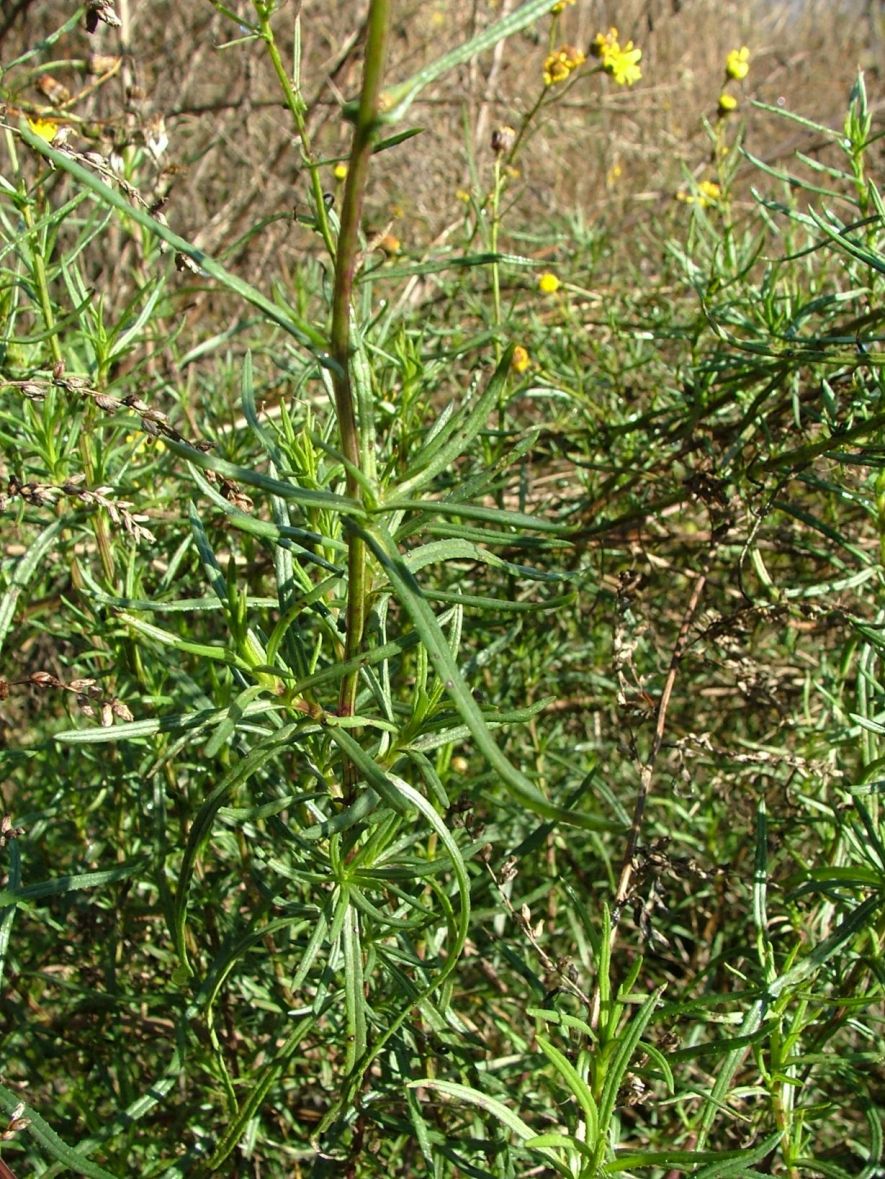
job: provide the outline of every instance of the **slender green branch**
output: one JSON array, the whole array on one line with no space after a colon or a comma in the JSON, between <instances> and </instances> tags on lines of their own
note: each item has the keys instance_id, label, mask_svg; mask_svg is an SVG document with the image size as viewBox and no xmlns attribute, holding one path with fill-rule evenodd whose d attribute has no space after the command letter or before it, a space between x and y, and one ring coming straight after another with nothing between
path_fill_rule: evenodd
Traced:
<instances>
[{"instance_id":1,"label":"slender green branch","mask_svg":"<svg viewBox=\"0 0 885 1179\"><path fill-rule=\"evenodd\" d=\"M351 347L351 297L359 250L360 219L374 136L377 128L389 22L389 0L372 0L369 11L366 53L363 81L343 197L334 279L331 337L331 354L335 363L332 374L342 451L354 471L361 471L361 455L350 363ZM345 660L354 659L361 647L365 619L367 594L365 545L361 538L353 532L349 538ZM339 700L339 711L345 716L354 712L359 673L355 669L343 679ZM348 497L360 498L359 483L354 473L348 471L345 491Z\"/></svg>"},{"instance_id":2,"label":"slender green branch","mask_svg":"<svg viewBox=\"0 0 885 1179\"><path fill-rule=\"evenodd\" d=\"M330 255L334 257L336 248L325 204L319 170L314 158L304 117L306 107L297 87L292 81L284 66L270 22L269 6L256 4L259 32L267 47L268 53L298 134L304 159L309 169L312 195L317 227Z\"/></svg>"}]
</instances>

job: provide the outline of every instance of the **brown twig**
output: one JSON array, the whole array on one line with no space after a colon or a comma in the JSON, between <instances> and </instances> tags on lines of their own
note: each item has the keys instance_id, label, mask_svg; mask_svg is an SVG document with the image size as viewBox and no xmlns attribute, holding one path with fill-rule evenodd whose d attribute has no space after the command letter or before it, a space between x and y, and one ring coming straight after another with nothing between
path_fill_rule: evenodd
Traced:
<instances>
[{"instance_id":1,"label":"brown twig","mask_svg":"<svg viewBox=\"0 0 885 1179\"><path fill-rule=\"evenodd\" d=\"M640 768L640 780L630 829L617 885L612 916L611 947L615 945L620 912L630 892L636 854L646 807L651 791L656 763L664 738L667 714L679 667L689 641L689 632L706 584L706 568L697 578L675 642L666 679L657 708L654 735L650 752ZM596 1027L600 1010L600 991L598 983L591 1004L590 1021L591 1027Z\"/></svg>"}]
</instances>

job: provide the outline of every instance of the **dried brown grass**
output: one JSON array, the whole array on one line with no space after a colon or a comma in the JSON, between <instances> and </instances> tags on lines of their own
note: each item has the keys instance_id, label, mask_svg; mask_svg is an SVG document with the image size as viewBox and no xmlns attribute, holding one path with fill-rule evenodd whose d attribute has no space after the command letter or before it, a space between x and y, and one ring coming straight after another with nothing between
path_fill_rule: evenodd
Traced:
<instances>
[{"instance_id":1,"label":"dried brown grass","mask_svg":"<svg viewBox=\"0 0 885 1179\"><path fill-rule=\"evenodd\" d=\"M866 67L873 101L881 71L884 20L874 0L730 0L626 0L602 3L580 0L564 17L564 32L574 44L587 46L596 32L613 24L643 47L644 80L633 90L619 89L593 76L549 113L522 159L523 185L511 224L533 225L572 210L624 233L666 205L689 171L699 175L709 163L710 147L702 119L714 117L726 51L747 43L754 57L742 104L750 150L772 162L814 145L814 136L750 107L755 98L837 126L858 67ZM43 60L22 98L46 104L35 83L44 69L76 94L91 82L84 68L88 53L123 54L123 69L73 110L83 119L81 144L106 153L115 145L142 141L162 117L170 142L154 181L169 197L166 213L175 228L212 253L234 249L229 259L243 275L261 283L295 265L313 245L311 235L282 218L236 246L261 216L287 213L304 198L300 164L269 67L256 45L223 46L232 36L231 26L205 2L117 0L123 28L100 27L91 38L80 29ZM490 165L489 131L499 123L515 123L537 93L547 34L538 26L455 72L412 109L412 121L425 132L385 158L370 199L369 216L379 229L392 219L407 250L419 253L460 215L455 192L470 185L471 159L484 177ZM315 144L328 160L344 153L347 135L338 117L338 102L357 88L366 3L305 1L302 6L306 89ZM395 24L388 77L400 79L516 6L519 0L438 0L432 3L401 0ZM0 22L4 60L45 35L68 14L58 3L18 0ZM288 2L277 18L282 29L292 25L297 5Z\"/></svg>"}]
</instances>

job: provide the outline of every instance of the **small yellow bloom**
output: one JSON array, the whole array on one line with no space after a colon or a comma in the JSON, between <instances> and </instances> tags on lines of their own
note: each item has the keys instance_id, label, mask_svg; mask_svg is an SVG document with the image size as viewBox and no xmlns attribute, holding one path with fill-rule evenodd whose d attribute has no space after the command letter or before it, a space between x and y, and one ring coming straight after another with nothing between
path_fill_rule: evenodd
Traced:
<instances>
[{"instance_id":1,"label":"small yellow bloom","mask_svg":"<svg viewBox=\"0 0 885 1179\"><path fill-rule=\"evenodd\" d=\"M511 366L517 374L522 374L530 367L531 361L529 353L522 345L517 345L514 349L511 361Z\"/></svg>"},{"instance_id":2,"label":"small yellow bloom","mask_svg":"<svg viewBox=\"0 0 885 1179\"><path fill-rule=\"evenodd\" d=\"M715 181L706 180L699 182L696 193L687 193L681 189L676 195L677 199L686 203L693 203L703 207L709 207L718 203L722 195L720 186Z\"/></svg>"},{"instance_id":3,"label":"small yellow bloom","mask_svg":"<svg viewBox=\"0 0 885 1179\"><path fill-rule=\"evenodd\" d=\"M380 249L389 256L398 254L401 250L401 242L394 234L388 231L379 238L375 244L376 248Z\"/></svg>"},{"instance_id":4,"label":"small yellow bloom","mask_svg":"<svg viewBox=\"0 0 885 1179\"><path fill-rule=\"evenodd\" d=\"M740 81L747 77L749 70L749 66L750 56L748 47L743 46L739 49L730 51L727 56L725 69L726 75L729 78Z\"/></svg>"},{"instance_id":5,"label":"small yellow bloom","mask_svg":"<svg viewBox=\"0 0 885 1179\"><path fill-rule=\"evenodd\" d=\"M334 177L338 182L345 180L349 168L345 162L340 162L335 165L333 172Z\"/></svg>"},{"instance_id":6,"label":"small yellow bloom","mask_svg":"<svg viewBox=\"0 0 885 1179\"><path fill-rule=\"evenodd\" d=\"M565 81L573 70L583 64L586 59L585 55L574 46L564 45L557 51L548 55L544 63L543 78L546 86L552 86Z\"/></svg>"},{"instance_id":7,"label":"small yellow bloom","mask_svg":"<svg viewBox=\"0 0 885 1179\"><path fill-rule=\"evenodd\" d=\"M619 50L619 35L617 27L611 27L607 34L599 33L591 44L590 51L592 55L600 60L605 68L611 54Z\"/></svg>"},{"instance_id":8,"label":"small yellow bloom","mask_svg":"<svg viewBox=\"0 0 885 1179\"><path fill-rule=\"evenodd\" d=\"M59 125L53 121L38 118L36 119L28 119L28 127L31 132L48 143L51 143L59 130Z\"/></svg>"},{"instance_id":9,"label":"small yellow bloom","mask_svg":"<svg viewBox=\"0 0 885 1179\"><path fill-rule=\"evenodd\" d=\"M557 276L550 272L544 272L539 276L538 285L540 291L545 294L554 294L560 289L561 283Z\"/></svg>"},{"instance_id":10,"label":"small yellow bloom","mask_svg":"<svg viewBox=\"0 0 885 1179\"><path fill-rule=\"evenodd\" d=\"M457 189L455 195L457 200L465 204L469 204L471 200L471 196L470 192L464 189Z\"/></svg>"},{"instance_id":11,"label":"small yellow bloom","mask_svg":"<svg viewBox=\"0 0 885 1179\"><path fill-rule=\"evenodd\" d=\"M607 72L611 74L617 84L631 86L641 79L642 73L638 63L642 55L642 51L634 46L632 41L628 41L619 54L613 56L607 68Z\"/></svg>"},{"instance_id":12,"label":"small yellow bloom","mask_svg":"<svg viewBox=\"0 0 885 1179\"><path fill-rule=\"evenodd\" d=\"M638 64L642 56L642 51L629 41L622 47L619 41L619 34L616 27L611 27L607 34L598 34L591 46L591 53L601 61L604 70L612 76L617 84L631 86L641 78L642 72Z\"/></svg>"},{"instance_id":13,"label":"small yellow bloom","mask_svg":"<svg viewBox=\"0 0 885 1179\"><path fill-rule=\"evenodd\" d=\"M550 12L554 15L558 15L562 13L566 7L575 3L575 0L558 0L553 5Z\"/></svg>"},{"instance_id":14,"label":"small yellow bloom","mask_svg":"<svg viewBox=\"0 0 885 1179\"><path fill-rule=\"evenodd\" d=\"M719 96L718 103L718 111L720 116L724 116L737 110L738 106L738 100L732 95L724 92Z\"/></svg>"}]
</instances>

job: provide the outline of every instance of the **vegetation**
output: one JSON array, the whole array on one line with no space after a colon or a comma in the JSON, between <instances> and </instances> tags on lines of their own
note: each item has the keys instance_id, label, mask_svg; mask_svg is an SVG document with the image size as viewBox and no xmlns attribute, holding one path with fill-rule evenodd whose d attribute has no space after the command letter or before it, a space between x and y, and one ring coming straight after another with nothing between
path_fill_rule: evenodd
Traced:
<instances>
[{"instance_id":1,"label":"vegetation","mask_svg":"<svg viewBox=\"0 0 885 1179\"><path fill-rule=\"evenodd\" d=\"M284 202L254 175L251 203L215 169L199 184L202 145L149 110L136 75L129 1L91 0L2 55L0 197L1 677L4 872L0 925L5 1169L17 1175L565 1177L877 1176L882 1174L885 715L880 660L885 640L885 390L882 365L885 208L874 178L883 136L861 71L837 122L751 99L756 45L735 43L714 58L707 109L662 201L624 205L615 136L606 138L611 206L597 219L549 203L534 181L557 151L578 158L574 103L604 119L640 99L655 67L637 32L597 26L586 39L584 5L540 0L500 6L458 43L389 64L411 15L376 0L326 76L354 89L329 113L309 6L192 0L194 29L211 6L222 63L251 62L243 106L260 105L288 152L268 167L298 186ZM433 173L433 96L480 68L487 147L463 146L469 181L413 224L384 205L419 160ZM189 156L192 188L225 214L191 225L174 152ZM526 63L504 119L490 116L509 52ZM782 158L769 144L798 133L801 145ZM770 129L762 147L747 137L750 120Z\"/></svg>"}]
</instances>

